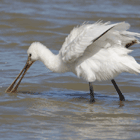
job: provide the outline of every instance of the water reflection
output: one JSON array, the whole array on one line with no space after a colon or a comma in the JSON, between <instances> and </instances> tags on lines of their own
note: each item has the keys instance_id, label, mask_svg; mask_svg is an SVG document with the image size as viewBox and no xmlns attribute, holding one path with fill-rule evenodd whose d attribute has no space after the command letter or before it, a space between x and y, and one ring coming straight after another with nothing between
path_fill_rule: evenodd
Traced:
<instances>
[{"instance_id":1,"label":"water reflection","mask_svg":"<svg viewBox=\"0 0 140 140\"><path fill-rule=\"evenodd\" d=\"M127 113L122 113L124 112L124 108L118 108L115 104L116 108L109 107L103 107L100 102L100 104L96 103L93 105L94 104L89 104L76 101L66 100L68 101L50 99L36 98L32 98L33 102L32 106L26 110L31 117L38 121L38 125L41 126L43 125L47 127L50 123L51 121L51 130L52 132L54 127L58 129L58 133L60 133L60 135L64 135L64 134L69 138L72 136L66 135L70 132L74 134L72 137L75 138L79 137L79 139L82 138L88 138L92 139L94 136L94 139L104 138L105 139L111 138L115 139L117 138L122 139L129 139L133 130L134 132L136 128L139 129L138 123L135 115ZM61 126L61 130L57 128ZM46 134L50 133L46 131L45 134ZM126 132L127 129L129 133Z\"/></svg>"}]
</instances>

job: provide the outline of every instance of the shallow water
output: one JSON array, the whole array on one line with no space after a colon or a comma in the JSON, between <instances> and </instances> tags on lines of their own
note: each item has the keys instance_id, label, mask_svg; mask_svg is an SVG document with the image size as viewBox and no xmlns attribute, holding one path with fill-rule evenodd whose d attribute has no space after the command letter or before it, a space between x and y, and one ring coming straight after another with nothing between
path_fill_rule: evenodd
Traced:
<instances>
[{"instance_id":1,"label":"shallow water","mask_svg":"<svg viewBox=\"0 0 140 140\"><path fill-rule=\"evenodd\" d=\"M41 0L40 1L14 0L10 1L6 0L1 0L0 3L0 55L0 90L0 139L64 139L68 140L75 139L79 140L84 139L90 140L95 139L114 139L140 140L140 75L135 75L124 73L115 78L126 99L126 101L121 104L121 106L116 92L110 81L100 82L95 82L94 86L96 102L93 104L89 104L89 94L88 83L82 80L77 78L74 74L70 73L61 74L53 73L47 69L41 62L35 62L26 75L18 89L18 93L14 94L9 94L4 92L24 66L27 59L27 54L26 52L31 43L35 41L39 41L45 45L55 53L58 53L65 38L74 27L81 24L85 21L94 22L98 20L117 22L125 21L131 23L131 31L136 31L140 33L140 2L136 0L124 0L120 1L106 0L83 1L79 0L61 0L57 1ZM140 64L140 45L134 45L132 54Z\"/></svg>"}]
</instances>

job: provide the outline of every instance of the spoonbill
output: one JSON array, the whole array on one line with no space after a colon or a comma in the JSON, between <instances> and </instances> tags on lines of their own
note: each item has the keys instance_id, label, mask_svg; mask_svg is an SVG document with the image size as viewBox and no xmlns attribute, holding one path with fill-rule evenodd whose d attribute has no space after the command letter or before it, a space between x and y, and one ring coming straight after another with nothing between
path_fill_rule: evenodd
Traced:
<instances>
[{"instance_id":1,"label":"spoonbill","mask_svg":"<svg viewBox=\"0 0 140 140\"><path fill-rule=\"evenodd\" d=\"M64 43L63 43L62 47L57 55L53 54L48 48L39 42L35 42L31 44L27 52L28 56L28 59L23 69L19 74L12 84L5 91L9 93L17 92L17 89L22 79L30 67L34 62L38 60L42 61L47 68L54 72L61 73L67 72L71 72L78 76L82 78L89 83L90 95L90 101L93 102L95 101L94 97L93 82L96 81L111 80L119 96L120 101L126 100L123 95L113 78L119 74L123 72L128 72L134 74L140 74L140 66L133 57L128 54L133 51L128 49L128 48L134 44L140 44L138 38L140 38L140 34L138 33L127 31L130 26L128 23L123 22L112 24L109 22L104 23L100 22L97 22L93 24L83 24L79 27L75 27L66 38ZM14 87L16 81L21 77L16 86Z\"/></svg>"}]
</instances>

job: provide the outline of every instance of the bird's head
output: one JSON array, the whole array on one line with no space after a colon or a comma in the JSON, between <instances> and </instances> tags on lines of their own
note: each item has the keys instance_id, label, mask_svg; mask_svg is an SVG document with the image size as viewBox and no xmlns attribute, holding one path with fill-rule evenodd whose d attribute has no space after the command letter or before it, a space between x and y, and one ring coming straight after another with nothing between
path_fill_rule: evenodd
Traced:
<instances>
[{"instance_id":1,"label":"bird's head","mask_svg":"<svg viewBox=\"0 0 140 140\"><path fill-rule=\"evenodd\" d=\"M39 57L43 52L44 49L42 49L46 47L45 46L38 42L35 42L31 44L27 52L28 56L27 62L26 63L23 69L22 70L13 82L6 90L5 92L9 93L16 92L18 87L20 83L27 71L34 62L40 59L40 57ZM16 86L14 88L14 86L16 82L19 78L20 78L20 79ZM20 77L21 75L21 79ZM40 52L40 55L39 54Z\"/></svg>"},{"instance_id":2,"label":"bird's head","mask_svg":"<svg viewBox=\"0 0 140 140\"><path fill-rule=\"evenodd\" d=\"M31 61L35 61L39 60L39 56L41 56L38 54L42 53L39 51L44 50L41 48L44 48L44 45L39 42L35 42L31 44L27 51L28 57L28 59L29 57Z\"/></svg>"}]
</instances>

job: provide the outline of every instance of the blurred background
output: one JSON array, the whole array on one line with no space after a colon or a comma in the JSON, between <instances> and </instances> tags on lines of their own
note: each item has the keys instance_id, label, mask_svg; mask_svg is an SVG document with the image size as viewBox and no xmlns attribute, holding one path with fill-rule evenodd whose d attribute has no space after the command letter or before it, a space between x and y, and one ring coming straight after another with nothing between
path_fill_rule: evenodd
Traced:
<instances>
[{"instance_id":1,"label":"blurred background","mask_svg":"<svg viewBox=\"0 0 140 140\"><path fill-rule=\"evenodd\" d=\"M100 82L94 82L95 97L96 101L93 105L89 103L89 90L88 83L78 78L72 73L57 74L50 71L40 62L35 62L31 68L30 68L18 89L18 93L14 94L5 93L5 89L9 86L23 67L27 59L27 50L31 43L37 41L41 42L57 55L66 37L74 27L81 25L84 21L91 23L101 20L104 22L111 21L111 23L127 21L131 26L130 31L136 32L140 33L140 1L136 0L86 0L35 0L31 1L27 0L0 0L0 78L1 76L0 85L0 138L3 139L46 139L64 139L68 140L77 139L77 140L86 139L90 140L97 139L115 139L140 140L140 75L135 75L124 73L115 78L126 99L120 107L119 97L110 81ZM129 48L134 50L131 54L140 64L140 45L135 45Z\"/></svg>"}]
</instances>

